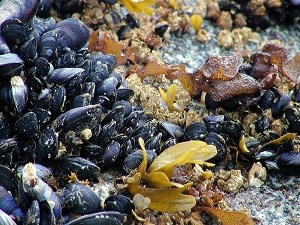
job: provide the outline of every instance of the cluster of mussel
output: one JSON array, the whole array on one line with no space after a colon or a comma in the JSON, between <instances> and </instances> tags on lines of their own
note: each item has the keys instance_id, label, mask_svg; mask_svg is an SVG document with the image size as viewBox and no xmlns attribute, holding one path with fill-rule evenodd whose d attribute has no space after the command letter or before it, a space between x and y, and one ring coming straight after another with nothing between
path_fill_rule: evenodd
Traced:
<instances>
[{"instance_id":1,"label":"cluster of mussel","mask_svg":"<svg viewBox=\"0 0 300 225\"><path fill-rule=\"evenodd\" d=\"M21 4L20 10L12 11L1 20L0 71L0 99L2 107L0 114L0 149L1 153L0 192L0 224L112 224L126 224L128 217L134 207L132 201L124 195L111 196L106 199L102 209L99 195L87 186L79 182L69 183L71 173L75 173L79 180L89 180L91 185L96 182L101 169L122 167L124 172L129 173L139 165L143 157L138 144L139 137L144 138L149 163L162 151L178 142L199 139L216 146L219 153L210 161L218 163L228 158L229 146L237 146L240 141L243 128L239 122L233 121L225 115L213 115L205 117L203 122L194 122L184 129L177 125L167 122L156 123L141 111L135 109L128 101L134 92L127 88L120 75L115 71L116 61L115 56L98 53L90 53L86 47L90 30L78 19L67 19L57 23L53 18L42 19L37 17L30 19L37 8L38 1L11 1L5 0L0 3L0 10L15 5ZM285 115L290 124L290 131L299 133L299 118L294 109L288 108L291 95L281 95L272 89L264 92L260 99L262 109L272 108L273 117ZM262 116L256 124L257 133L262 132L269 128L268 120ZM291 169L291 161L295 159L290 153L276 162L280 166L286 162ZM207 109L215 109L220 105L207 98ZM267 151L274 157L279 153L277 147ZM230 109L233 103L228 101L225 105ZM255 160L261 159L261 155L255 154Z\"/></svg>"}]
</instances>

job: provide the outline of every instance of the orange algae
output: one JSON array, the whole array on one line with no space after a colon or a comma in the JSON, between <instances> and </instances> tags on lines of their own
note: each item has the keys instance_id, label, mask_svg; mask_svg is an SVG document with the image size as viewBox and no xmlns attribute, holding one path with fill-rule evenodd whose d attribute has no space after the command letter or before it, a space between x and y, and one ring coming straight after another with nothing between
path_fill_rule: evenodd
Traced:
<instances>
[{"instance_id":1,"label":"orange algae","mask_svg":"<svg viewBox=\"0 0 300 225\"><path fill-rule=\"evenodd\" d=\"M214 208L202 207L197 207L193 210L196 211L205 212L216 218L220 220L222 225L254 225L254 222L251 217L249 217L246 213L242 212L238 212L234 211L231 212L219 209Z\"/></svg>"}]
</instances>

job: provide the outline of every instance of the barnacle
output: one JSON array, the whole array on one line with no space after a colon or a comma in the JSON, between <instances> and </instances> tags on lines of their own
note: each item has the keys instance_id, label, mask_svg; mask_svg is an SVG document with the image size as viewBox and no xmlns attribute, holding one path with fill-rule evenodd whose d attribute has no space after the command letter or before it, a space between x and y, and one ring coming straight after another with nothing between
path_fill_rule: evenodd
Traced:
<instances>
[{"instance_id":1,"label":"barnacle","mask_svg":"<svg viewBox=\"0 0 300 225\"><path fill-rule=\"evenodd\" d=\"M155 1L156 0L119 0L126 8L129 11L139 13L145 13L149 15L152 15L153 11L152 5L154 5Z\"/></svg>"},{"instance_id":2,"label":"barnacle","mask_svg":"<svg viewBox=\"0 0 300 225\"><path fill-rule=\"evenodd\" d=\"M147 156L143 139L139 138L139 142L143 153L143 160L136 173L127 179L127 188L132 195L140 194L150 199L150 204L148 208L162 212L175 212L184 211L192 208L196 203L195 199L193 196L181 194L183 191L192 186L192 182L181 184L170 181L170 177L172 176L174 168L179 165L185 165L189 163L205 164L212 167L214 165L203 161L213 157L217 152L215 146L209 145L201 141L190 141L177 144L167 149L158 156L152 163L148 169L146 169L147 163ZM141 180L145 181L147 185L146 187L140 185Z\"/></svg>"},{"instance_id":3,"label":"barnacle","mask_svg":"<svg viewBox=\"0 0 300 225\"><path fill-rule=\"evenodd\" d=\"M159 92L162 98L165 102L167 105L169 110L172 111L173 111L173 104L175 100L175 96L177 88L178 87L174 84L172 84L168 87L167 92L164 92L159 86Z\"/></svg>"}]
</instances>

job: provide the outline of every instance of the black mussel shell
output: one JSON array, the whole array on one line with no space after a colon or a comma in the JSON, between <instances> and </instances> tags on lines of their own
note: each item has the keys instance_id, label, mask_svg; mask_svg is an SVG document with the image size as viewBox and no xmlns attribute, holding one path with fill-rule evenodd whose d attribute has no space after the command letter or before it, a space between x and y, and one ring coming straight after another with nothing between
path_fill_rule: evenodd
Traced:
<instances>
[{"instance_id":1,"label":"black mussel shell","mask_svg":"<svg viewBox=\"0 0 300 225\"><path fill-rule=\"evenodd\" d=\"M25 215L23 211L18 205L15 199L14 198L4 187L0 186L0 209L6 213L12 216L16 219L17 222L21 222L25 217Z\"/></svg>"},{"instance_id":2,"label":"black mussel shell","mask_svg":"<svg viewBox=\"0 0 300 225\"><path fill-rule=\"evenodd\" d=\"M128 155L127 156L124 160L123 165L123 169L126 173L130 174L130 172L138 168L142 161L142 152L138 150ZM152 150L146 150L147 154L147 165L149 166L154 159L156 158L157 154Z\"/></svg>"},{"instance_id":3,"label":"black mussel shell","mask_svg":"<svg viewBox=\"0 0 300 225\"><path fill-rule=\"evenodd\" d=\"M184 141L195 140L201 140L207 132L207 129L204 123L200 122L195 122L193 123L192 123L188 126L186 128L184 132L183 139Z\"/></svg>"},{"instance_id":4,"label":"black mussel shell","mask_svg":"<svg viewBox=\"0 0 300 225\"><path fill-rule=\"evenodd\" d=\"M19 55L24 61L26 64L27 65L33 65L35 60L37 56L37 39L34 37L32 37L21 46L18 51Z\"/></svg>"},{"instance_id":5,"label":"black mussel shell","mask_svg":"<svg viewBox=\"0 0 300 225\"><path fill-rule=\"evenodd\" d=\"M16 177L14 172L9 168L3 165L0 165L0 186L4 187L7 191L9 191L13 194L15 193L16 181Z\"/></svg>"},{"instance_id":6,"label":"black mussel shell","mask_svg":"<svg viewBox=\"0 0 300 225\"><path fill-rule=\"evenodd\" d=\"M295 132L299 134L300 132L300 116L298 115L296 110L292 108L287 108L285 111L285 117L287 120L289 124L289 128L290 132Z\"/></svg>"},{"instance_id":7,"label":"black mussel shell","mask_svg":"<svg viewBox=\"0 0 300 225\"><path fill-rule=\"evenodd\" d=\"M170 138L168 139L167 139L161 147L161 152L162 152L168 148L178 143L178 140L174 138Z\"/></svg>"},{"instance_id":8,"label":"black mussel shell","mask_svg":"<svg viewBox=\"0 0 300 225\"><path fill-rule=\"evenodd\" d=\"M58 41L58 45L60 49L67 47L77 51L83 47L87 42L89 37L89 31L87 27L83 22L78 19L74 18L68 18L56 24L56 26L51 30L52 34L56 35Z\"/></svg>"},{"instance_id":9,"label":"black mussel shell","mask_svg":"<svg viewBox=\"0 0 300 225\"><path fill-rule=\"evenodd\" d=\"M113 211L99 212L82 216L66 224L67 225L82 225L86 224L93 225L113 225L128 224L126 215L118 212Z\"/></svg>"},{"instance_id":10,"label":"black mussel shell","mask_svg":"<svg viewBox=\"0 0 300 225\"><path fill-rule=\"evenodd\" d=\"M120 107L120 106L124 108L124 117L130 116L129 115L132 111L132 107L130 103L128 101L120 100L122 101L118 101L112 106L112 110L113 110L118 107Z\"/></svg>"},{"instance_id":11,"label":"black mussel shell","mask_svg":"<svg viewBox=\"0 0 300 225\"><path fill-rule=\"evenodd\" d=\"M162 38L163 38L165 33L169 27L169 25L167 23L163 22L158 24L157 24L154 29L156 35L157 35Z\"/></svg>"},{"instance_id":12,"label":"black mussel shell","mask_svg":"<svg viewBox=\"0 0 300 225\"><path fill-rule=\"evenodd\" d=\"M81 124L85 123L85 124L89 123L92 124L98 121L99 121L101 115L102 109L103 108L99 105L90 105L88 106L80 107L72 109L58 116L52 123L52 125L56 131L58 131L62 129L68 131L68 130L75 131L78 126L79 128Z\"/></svg>"},{"instance_id":13,"label":"black mussel shell","mask_svg":"<svg viewBox=\"0 0 300 225\"><path fill-rule=\"evenodd\" d=\"M47 127L47 128L40 132L39 139L37 143L37 146L34 153L36 157L36 161L42 163L46 164L51 162L57 155L58 151L58 137L53 127Z\"/></svg>"},{"instance_id":14,"label":"black mussel shell","mask_svg":"<svg viewBox=\"0 0 300 225\"><path fill-rule=\"evenodd\" d=\"M105 65L107 68L109 73L111 73L114 69L116 67L117 63L115 56L110 54L104 54L100 52L94 52L89 55L90 60L91 58L93 62L93 70L97 70L97 67L94 66L95 63L100 63L100 65Z\"/></svg>"},{"instance_id":15,"label":"black mussel shell","mask_svg":"<svg viewBox=\"0 0 300 225\"><path fill-rule=\"evenodd\" d=\"M56 116L61 114L63 112L63 108L65 103L66 97L66 90L64 86L62 85L60 85L53 88L52 93L51 106L50 110L51 108L52 115Z\"/></svg>"},{"instance_id":16,"label":"black mussel shell","mask_svg":"<svg viewBox=\"0 0 300 225\"><path fill-rule=\"evenodd\" d=\"M115 76L111 76L105 80L99 85L96 86L95 95L98 96L102 96L111 97L115 92L117 88L118 82L117 78L113 77Z\"/></svg>"},{"instance_id":17,"label":"black mussel shell","mask_svg":"<svg viewBox=\"0 0 300 225\"><path fill-rule=\"evenodd\" d=\"M56 24L56 22L54 18L52 17L46 18L34 17L32 20L32 27L37 33L41 35L42 34L46 31L52 29Z\"/></svg>"},{"instance_id":18,"label":"black mussel shell","mask_svg":"<svg viewBox=\"0 0 300 225\"><path fill-rule=\"evenodd\" d=\"M54 160L53 173L56 177L57 176L61 177L65 175L69 175L73 172L76 174L79 179L90 179L94 178L97 179L97 177L100 171L100 168L90 161L81 157L73 156L62 156L60 157L59 157Z\"/></svg>"},{"instance_id":19,"label":"black mussel shell","mask_svg":"<svg viewBox=\"0 0 300 225\"><path fill-rule=\"evenodd\" d=\"M207 144L211 144L215 146L217 150L217 152L216 156L215 156L209 160L208 160L209 162L218 163L224 160L226 157L228 153L228 151L226 143L224 139L221 135L218 134L213 132L210 132L205 135L204 140Z\"/></svg>"},{"instance_id":20,"label":"black mussel shell","mask_svg":"<svg viewBox=\"0 0 300 225\"><path fill-rule=\"evenodd\" d=\"M130 214L133 212L131 211L135 209L135 208L132 200L129 198L123 195L113 195L115 196L110 196L107 198L106 199L104 203L104 210L111 211L116 211L121 213Z\"/></svg>"},{"instance_id":21,"label":"black mussel shell","mask_svg":"<svg viewBox=\"0 0 300 225\"><path fill-rule=\"evenodd\" d=\"M99 166L104 168L108 168L112 166L118 157L120 152L120 145L117 141L113 141L109 143L109 144L105 146L103 150L103 154L100 160L97 164Z\"/></svg>"},{"instance_id":22,"label":"black mussel shell","mask_svg":"<svg viewBox=\"0 0 300 225\"><path fill-rule=\"evenodd\" d=\"M0 139L8 139L10 137L11 133L11 128L9 124L9 122L6 116L1 112L0 113Z\"/></svg>"},{"instance_id":23,"label":"black mussel shell","mask_svg":"<svg viewBox=\"0 0 300 225\"><path fill-rule=\"evenodd\" d=\"M81 215L90 214L90 213L94 213L100 210L100 197L91 189L87 187L82 184L71 183L64 187L62 191L62 194L61 198L63 203L64 209L64 210Z\"/></svg>"},{"instance_id":24,"label":"black mussel shell","mask_svg":"<svg viewBox=\"0 0 300 225\"><path fill-rule=\"evenodd\" d=\"M39 204L37 200L34 200L31 204L31 205L27 212L26 217L24 221L24 224L29 224L27 225L31 224L33 225L36 224L40 224L40 218L41 214Z\"/></svg>"},{"instance_id":25,"label":"black mussel shell","mask_svg":"<svg viewBox=\"0 0 300 225\"><path fill-rule=\"evenodd\" d=\"M273 118L277 118L281 117L284 113L284 110L288 108L291 98L291 94L289 93L287 93L285 94L279 98L276 99L272 105L271 110L272 108L272 116Z\"/></svg>"},{"instance_id":26,"label":"black mussel shell","mask_svg":"<svg viewBox=\"0 0 300 225\"><path fill-rule=\"evenodd\" d=\"M216 101L208 94L206 94L205 97L205 105L207 109L215 110L216 109L220 106L220 102Z\"/></svg>"},{"instance_id":27,"label":"black mussel shell","mask_svg":"<svg viewBox=\"0 0 300 225\"><path fill-rule=\"evenodd\" d=\"M263 115L264 116L259 117L255 124L255 129L257 133L261 133L267 129L268 129L270 125L267 117Z\"/></svg>"},{"instance_id":28,"label":"black mussel shell","mask_svg":"<svg viewBox=\"0 0 300 225\"><path fill-rule=\"evenodd\" d=\"M29 38L29 31L25 24L23 22L16 18L12 18L14 19L9 19L1 23L1 34L2 36L10 47L10 48L14 48L16 46L20 46L26 42Z\"/></svg>"},{"instance_id":29,"label":"black mussel shell","mask_svg":"<svg viewBox=\"0 0 300 225\"><path fill-rule=\"evenodd\" d=\"M82 145L81 146L80 151L80 155L83 157L92 159L96 158L100 158L103 154L103 148L98 145L93 144L89 143L86 144Z\"/></svg>"},{"instance_id":30,"label":"black mussel shell","mask_svg":"<svg viewBox=\"0 0 300 225\"><path fill-rule=\"evenodd\" d=\"M0 139L0 163L4 165L11 166L11 164L13 161L13 156L18 153L18 144L17 139L13 138L9 138L5 139ZM5 172L4 174L6 174Z\"/></svg>"},{"instance_id":31,"label":"black mussel shell","mask_svg":"<svg viewBox=\"0 0 300 225\"><path fill-rule=\"evenodd\" d=\"M261 99L259 100L258 105L261 109L265 110L269 108L271 108L272 105L274 101L276 96L272 90L271 89L267 89L264 93Z\"/></svg>"},{"instance_id":32,"label":"black mussel shell","mask_svg":"<svg viewBox=\"0 0 300 225\"><path fill-rule=\"evenodd\" d=\"M243 129L240 123L232 121L223 121L222 124L224 133L226 133L230 138L230 140L234 143L238 142L241 136L242 130Z\"/></svg>"},{"instance_id":33,"label":"black mussel shell","mask_svg":"<svg viewBox=\"0 0 300 225\"><path fill-rule=\"evenodd\" d=\"M159 133L153 137L146 142L145 144L145 148L148 150L155 150L156 152L160 152L160 146L162 135L162 133Z\"/></svg>"},{"instance_id":34,"label":"black mussel shell","mask_svg":"<svg viewBox=\"0 0 300 225\"><path fill-rule=\"evenodd\" d=\"M0 211L0 224L11 225L16 225L16 224L11 217L1 210Z\"/></svg>"},{"instance_id":35,"label":"black mussel shell","mask_svg":"<svg viewBox=\"0 0 300 225\"><path fill-rule=\"evenodd\" d=\"M279 154L276 161L277 165L280 170L279 172L284 175L291 176L300 176L300 153L298 152L282 152L284 153Z\"/></svg>"},{"instance_id":36,"label":"black mussel shell","mask_svg":"<svg viewBox=\"0 0 300 225\"><path fill-rule=\"evenodd\" d=\"M91 105L92 97L89 93L85 93L78 95L74 97L72 105L72 108L82 107L86 106Z\"/></svg>"},{"instance_id":37,"label":"black mussel shell","mask_svg":"<svg viewBox=\"0 0 300 225\"><path fill-rule=\"evenodd\" d=\"M132 89L124 88L118 88L116 92L116 101L119 101L123 100L127 101L132 97L134 93Z\"/></svg>"},{"instance_id":38,"label":"black mussel shell","mask_svg":"<svg viewBox=\"0 0 300 225\"><path fill-rule=\"evenodd\" d=\"M122 125L124 120L125 112L125 107L121 105L119 105L117 106L112 108L112 109L102 120L101 124L104 125L109 123L110 122L115 121L116 123L116 129L119 129Z\"/></svg>"},{"instance_id":39,"label":"black mussel shell","mask_svg":"<svg viewBox=\"0 0 300 225\"><path fill-rule=\"evenodd\" d=\"M33 112L28 112L19 118L16 122L14 126L14 128L16 135L20 138L33 138L37 136L39 127L38 120L36 114Z\"/></svg>"},{"instance_id":40,"label":"black mussel shell","mask_svg":"<svg viewBox=\"0 0 300 225\"><path fill-rule=\"evenodd\" d=\"M6 80L14 76L17 76L21 74L24 70L24 61L16 54L12 53L8 53L6 54L0 55L0 78L1 80L6 79Z\"/></svg>"}]
</instances>

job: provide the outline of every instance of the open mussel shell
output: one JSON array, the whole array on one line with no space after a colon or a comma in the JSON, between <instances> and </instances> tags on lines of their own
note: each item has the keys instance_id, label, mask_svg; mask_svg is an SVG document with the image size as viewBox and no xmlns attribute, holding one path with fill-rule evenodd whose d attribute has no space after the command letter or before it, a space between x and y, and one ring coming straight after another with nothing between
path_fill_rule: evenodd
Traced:
<instances>
[{"instance_id":1,"label":"open mussel shell","mask_svg":"<svg viewBox=\"0 0 300 225\"><path fill-rule=\"evenodd\" d=\"M67 225L113 225L117 225L124 224L124 225L128 224L126 214L121 213L114 211L109 211L107 212L99 212L82 216L66 224Z\"/></svg>"},{"instance_id":2,"label":"open mussel shell","mask_svg":"<svg viewBox=\"0 0 300 225\"><path fill-rule=\"evenodd\" d=\"M64 210L81 215L89 214L94 213L100 210L100 203L101 205L100 197L91 189L81 184L79 184L71 183L64 187L61 198L63 203Z\"/></svg>"},{"instance_id":3,"label":"open mussel shell","mask_svg":"<svg viewBox=\"0 0 300 225\"><path fill-rule=\"evenodd\" d=\"M184 131L181 127L176 124L166 121L164 121L160 123L159 122L158 126L160 130L160 132L162 132L163 137L166 138L172 137L173 138L179 139L183 136L184 132Z\"/></svg>"}]
</instances>

